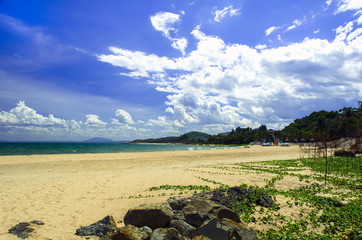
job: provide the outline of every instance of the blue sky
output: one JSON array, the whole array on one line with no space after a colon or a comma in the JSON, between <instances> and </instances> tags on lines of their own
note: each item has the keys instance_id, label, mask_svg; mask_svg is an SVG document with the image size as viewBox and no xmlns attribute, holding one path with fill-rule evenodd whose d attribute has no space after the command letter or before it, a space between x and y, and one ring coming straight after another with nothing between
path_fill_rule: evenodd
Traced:
<instances>
[{"instance_id":1,"label":"blue sky","mask_svg":"<svg viewBox=\"0 0 362 240\"><path fill-rule=\"evenodd\" d=\"M158 0L110 1L78 0L49 1L1 0L0 8L0 139L9 141L28 140L82 140L93 137L103 137L120 140L178 135L195 130L213 134L231 130L236 127L256 127L265 123L268 128L281 129L295 119L320 110L337 110L346 106L356 107L362 95L362 2L358 0L277 0L175 1Z\"/></svg>"}]
</instances>

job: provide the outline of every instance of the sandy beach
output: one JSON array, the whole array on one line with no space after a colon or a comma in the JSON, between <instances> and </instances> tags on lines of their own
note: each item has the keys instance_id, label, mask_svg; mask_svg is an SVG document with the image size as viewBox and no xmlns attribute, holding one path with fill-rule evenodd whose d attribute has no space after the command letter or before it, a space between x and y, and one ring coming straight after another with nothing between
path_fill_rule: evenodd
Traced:
<instances>
[{"instance_id":1,"label":"sandy beach","mask_svg":"<svg viewBox=\"0 0 362 240\"><path fill-rule=\"evenodd\" d=\"M209 167L221 164L231 164L241 162L294 159L300 156L299 146L281 147L268 147L252 146L248 148L241 148L210 150L139 153L85 154L42 155L20 156L0 156L0 239L17 239L15 235L8 234L8 229L20 222L36 220L42 220L45 224L38 227L33 235L32 239L86 239L74 235L77 228L91 224L109 215L113 215L121 227L123 218L129 208L144 203L164 201L170 197L170 192L165 193L161 191L153 192L149 188L167 184L172 185L207 185L215 187L212 183L206 182L199 178L205 178L223 182L231 186L243 184L264 186L266 178L271 177L266 174L255 174L235 175L213 174L214 168ZM286 180L285 185L289 184Z\"/></svg>"}]
</instances>

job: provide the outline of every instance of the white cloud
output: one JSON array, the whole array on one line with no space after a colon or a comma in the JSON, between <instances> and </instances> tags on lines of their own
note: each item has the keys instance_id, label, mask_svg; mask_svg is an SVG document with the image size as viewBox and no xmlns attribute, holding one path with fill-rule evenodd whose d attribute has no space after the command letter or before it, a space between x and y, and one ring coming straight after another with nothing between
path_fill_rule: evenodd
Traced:
<instances>
[{"instance_id":1,"label":"white cloud","mask_svg":"<svg viewBox=\"0 0 362 240\"><path fill-rule=\"evenodd\" d=\"M188 42L186 38L182 38L174 37L171 36L171 32L176 32L176 28L174 26L175 24L180 23L181 19L179 14L177 14L169 12L159 12L154 15L150 17L152 26L158 31L162 32L164 36L172 42L171 46L177 50L179 50L184 56L185 54L185 50L188 44ZM183 11L180 12L183 16L186 13Z\"/></svg>"},{"instance_id":2,"label":"white cloud","mask_svg":"<svg viewBox=\"0 0 362 240\"><path fill-rule=\"evenodd\" d=\"M214 20L215 22L219 22L223 19L228 16L233 17L231 16L236 16L241 14L240 11L240 9L236 9L232 6L234 5L229 5L231 6L226 7L221 10L215 10L214 15L215 15Z\"/></svg>"},{"instance_id":3,"label":"white cloud","mask_svg":"<svg viewBox=\"0 0 362 240\"><path fill-rule=\"evenodd\" d=\"M166 120L166 117L164 116L160 116L156 119L149 119L147 123L146 122L146 126L157 126L166 127L170 125L170 122Z\"/></svg>"},{"instance_id":4,"label":"white cloud","mask_svg":"<svg viewBox=\"0 0 362 240\"><path fill-rule=\"evenodd\" d=\"M167 12L159 12L154 15L150 17L152 25L157 31L161 31L164 35L165 37L169 38L170 36L170 31L175 31L174 24L180 22L180 15L178 14Z\"/></svg>"},{"instance_id":5,"label":"white cloud","mask_svg":"<svg viewBox=\"0 0 362 240\"><path fill-rule=\"evenodd\" d=\"M302 19L304 20L299 20L297 19L293 21L293 24L288 27L286 31L289 31L296 28L297 27L302 25L306 20L306 18Z\"/></svg>"},{"instance_id":6,"label":"white cloud","mask_svg":"<svg viewBox=\"0 0 362 240\"><path fill-rule=\"evenodd\" d=\"M113 122L115 123L126 124L135 124L135 123L132 118L130 114L126 111L122 109L118 109L115 113L115 116L118 118L113 120L117 120Z\"/></svg>"},{"instance_id":7,"label":"white cloud","mask_svg":"<svg viewBox=\"0 0 362 240\"><path fill-rule=\"evenodd\" d=\"M349 102L362 95L362 84L359 80L362 76L362 41L361 30L352 24L347 24L336 29L336 40L332 42L321 39L310 39L306 38L303 42L290 44L279 48L257 47L253 48L242 44L226 44L220 37L207 35L201 31L199 25L191 32L198 42L195 50L189 53L187 57L183 57L172 59L142 53L142 57L146 59L151 56L157 64L144 66L143 61L134 61L131 51L125 62L133 62L128 64L136 71L144 71L153 77L149 84L155 85L156 90L169 93L166 111L172 118L161 117L149 120L148 126L178 127L199 126L206 129L210 126L237 126L256 126L260 124L281 127L301 114L315 109L315 105L323 101L323 106L328 103L332 106L340 102ZM111 59L117 59L118 55L104 55L112 65L117 65ZM137 59L139 52L134 52ZM122 63L122 68L128 65ZM302 24L295 21L294 24Z\"/></svg>"},{"instance_id":8,"label":"white cloud","mask_svg":"<svg viewBox=\"0 0 362 240\"><path fill-rule=\"evenodd\" d=\"M269 36L271 33L280 28L280 27L273 26L269 28L265 31L266 36Z\"/></svg>"},{"instance_id":9,"label":"white cloud","mask_svg":"<svg viewBox=\"0 0 362 240\"><path fill-rule=\"evenodd\" d=\"M357 10L362 9L362 1L358 0L339 0L338 3L338 7L336 11L335 10L336 15L338 13L345 12L351 10Z\"/></svg>"},{"instance_id":10,"label":"white cloud","mask_svg":"<svg viewBox=\"0 0 362 240\"><path fill-rule=\"evenodd\" d=\"M107 123L102 121L98 118L100 117L94 114L89 114L87 115L86 116L86 120L84 124L90 126L94 127L98 127L107 125Z\"/></svg>"},{"instance_id":11,"label":"white cloud","mask_svg":"<svg viewBox=\"0 0 362 240\"><path fill-rule=\"evenodd\" d=\"M101 120L98 115L92 114L88 114L85 121L78 121L71 119L70 120L58 118L51 114L47 116L37 113L37 111L25 105L25 101L19 101L16 107L13 108L8 111L0 111L0 139L20 141L18 140L38 140L40 139L45 141L49 140L53 141L66 140L84 140L93 137L104 137L116 140L132 140L137 137L141 137L143 133L151 131L143 128L142 127L140 132L139 129L127 124L143 124L142 120L135 123L129 114L125 110L118 109L115 114L117 118L111 118L111 124ZM173 126L174 124L168 125Z\"/></svg>"},{"instance_id":12,"label":"white cloud","mask_svg":"<svg viewBox=\"0 0 362 240\"><path fill-rule=\"evenodd\" d=\"M59 127L63 128L68 126L68 122L66 120L55 117L51 114L47 117L37 113L35 110L26 106L24 101L19 101L16 107L10 110L9 112L3 111L0 112L0 126L20 126L18 127L27 126L53 127ZM72 122L72 126L76 126L74 122Z\"/></svg>"}]
</instances>

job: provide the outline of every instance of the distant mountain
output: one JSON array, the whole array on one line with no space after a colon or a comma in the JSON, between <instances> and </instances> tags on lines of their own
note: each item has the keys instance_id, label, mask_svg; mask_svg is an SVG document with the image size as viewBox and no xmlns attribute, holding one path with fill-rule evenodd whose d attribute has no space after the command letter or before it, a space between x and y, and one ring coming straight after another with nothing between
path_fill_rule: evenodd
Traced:
<instances>
[{"instance_id":1,"label":"distant mountain","mask_svg":"<svg viewBox=\"0 0 362 240\"><path fill-rule=\"evenodd\" d=\"M207 140L210 135L205 133L193 131L182 135L178 137L173 136L160 138L142 139L138 139L131 142L132 143L201 143L207 141Z\"/></svg>"},{"instance_id":2,"label":"distant mountain","mask_svg":"<svg viewBox=\"0 0 362 240\"><path fill-rule=\"evenodd\" d=\"M94 138L92 138L84 141L82 142L89 143L108 143L113 142L112 140L104 138L96 137Z\"/></svg>"}]
</instances>

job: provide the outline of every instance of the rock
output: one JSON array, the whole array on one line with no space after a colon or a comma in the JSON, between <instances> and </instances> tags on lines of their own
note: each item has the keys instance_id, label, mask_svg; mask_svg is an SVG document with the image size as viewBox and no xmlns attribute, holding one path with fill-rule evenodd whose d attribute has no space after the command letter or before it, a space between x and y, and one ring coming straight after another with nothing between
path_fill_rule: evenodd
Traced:
<instances>
[{"instance_id":1,"label":"rock","mask_svg":"<svg viewBox=\"0 0 362 240\"><path fill-rule=\"evenodd\" d=\"M205 236L213 240L228 240L229 238L229 229L227 230L223 229L219 226L218 225L218 219L215 218L207 222L202 226L195 231L194 236L198 236L200 235Z\"/></svg>"},{"instance_id":2,"label":"rock","mask_svg":"<svg viewBox=\"0 0 362 240\"><path fill-rule=\"evenodd\" d=\"M225 219L221 220L215 218L206 222L199 228L195 231L194 236L204 236L209 238L212 240L227 240L231 239L236 240L256 240L258 239L255 233L246 226L235 222L229 219Z\"/></svg>"},{"instance_id":3,"label":"rock","mask_svg":"<svg viewBox=\"0 0 362 240\"><path fill-rule=\"evenodd\" d=\"M174 213L173 220L180 220L185 221L186 219L183 212L180 210L174 210L173 213Z\"/></svg>"},{"instance_id":4,"label":"rock","mask_svg":"<svg viewBox=\"0 0 362 240\"><path fill-rule=\"evenodd\" d=\"M333 199L329 197L319 197L319 203L324 203L322 204L328 205L334 207L338 207L340 208L344 206L345 205L341 202L337 200Z\"/></svg>"},{"instance_id":5,"label":"rock","mask_svg":"<svg viewBox=\"0 0 362 240\"><path fill-rule=\"evenodd\" d=\"M274 201L272 199L269 195L264 195L262 196L258 199L256 200L256 204L260 206L269 208L273 206L274 205Z\"/></svg>"},{"instance_id":6,"label":"rock","mask_svg":"<svg viewBox=\"0 0 362 240\"><path fill-rule=\"evenodd\" d=\"M29 223L30 222L22 222L16 225L7 231L10 233L16 235L20 238L25 239L29 237L30 237L30 233L34 232L36 230L31 226L38 225L44 225L44 222L43 222L39 220L34 220Z\"/></svg>"},{"instance_id":7,"label":"rock","mask_svg":"<svg viewBox=\"0 0 362 240\"><path fill-rule=\"evenodd\" d=\"M239 223L240 222L241 222L239 217L235 212L228 208L223 206L220 207L220 208L215 211L215 216L219 219L221 220L225 218L232 220Z\"/></svg>"},{"instance_id":8,"label":"rock","mask_svg":"<svg viewBox=\"0 0 362 240\"><path fill-rule=\"evenodd\" d=\"M182 210L190 201L190 199L184 198L179 199L173 198L168 199L167 201L172 209L175 210Z\"/></svg>"},{"instance_id":9,"label":"rock","mask_svg":"<svg viewBox=\"0 0 362 240\"><path fill-rule=\"evenodd\" d=\"M142 227L143 228L138 228L131 225L127 225L127 226L120 228L118 228L111 233L106 236L107 237L102 238L102 240L144 240L149 239L152 233L152 229L146 226Z\"/></svg>"},{"instance_id":10,"label":"rock","mask_svg":"<svg viewBox=\"0 0 362 240\"><path fill-rule=\"evenodd\" d=\"M196 236L191 239L192 240L211 240L211 239L205 236L201 235L197 236Z\"/></svg>"},{"instance_id":11,"label":"rock","mask_svg":"<svg viewBox=\"0 0 362 240\"><path fill-rule=\"evenodd\" d=\"M182 210L183 212L187 223L190 224L195 227L199 227L203 224L205 220L209 219L209 213L211 213L213 209L214 205L209 201L204 199L192 199Z\"/></svg>"},{"instance_id":12,"label":"rock","mask_svg":"<svg viewBox=\"0 0 362 240\"><path fill-rule=\"evenodd\" d=\"M35 230L34 228L30 228L30 223L26 222L22 222L9 229L8 232L10 233L18 236L19 238L24 239L28 238L30 235L29 233L33 232Z\"/></svg>"},{"instance_id":13,"label":"rock","mask_svg":"<svg viewBox=\"0 0 362 240\"><path fill-rule=\"evenodd\" d=\"M190 238L193 236L193 232L197 229L196 228L184 221L180 220L172 220L170 223L170 227L175 228L181 235L185 237Z\"/></svg>"},{"instance_id":14,"label":"rock","mask_svg":"<svg viewBox=\"0 0 362 240\"><path fill-rule=\"evenodd\" d=\"M256 240L258 239L257 235L253 232L251 228L250 228L244 223L238 223L233 221L229 219L223 219L222 221L221 219L221 224L230 228L234 231L231 236L231 239L235 239L250 240Z\"/></svg>"},{"instance_id":15,"label":"rock","mask_svg":"<svg viewBox=\"0 0 362 240\"><path fill-rule=\"evenodd\" d=\"M185 238L174 228L157 228L159 229L155 229L152 234L150 240L185 240Z\"/></svg>"},{"instance_id":16,"label":"rock","mask_svg":"<svg viewBox=\"0 0 362 240\"><path fill-rule=\"evenodd\" d=\"M248 189L240 187L233 187L229 189L222 189L199 194L195 194L192 198L203 198L224 206L231 209L236 206L238 202L243 201L244 203L247 199L250 203L254 202L258 205L266 207L272 207L274 203L272 199L269 195L263 193L252 189Z\"/></svg>"},{"instance_id":17,"label":"rock","mask_svg":"<svg viewBox=\"0 0 362 240\"><path fill-rule=\"evenodd\" d=\"M170 221L174 215L170 206L167 202L162 204L151 204L143 205L133 208L129 209L127 213L124 218L125 225L130 224L134 226L139 227L147 226L153 229L165 227Z\"/></svg>"},{"instance_id":18,"label":"rock","mask_svg":"<svg viewBox=\"0 0 362 240\"><path fill-rule=\"evenodd\" d=\"M99 221L88 226L78 228L76 231L75 235L82 236L90 236L94 235L100 237L106 236L106 235L117 227L117 225L113 217L112 216L108 216L103 219Z\"/></svg>"},{"instance_id":19,"label":"rock","mask_svg":"<svg viewBox=\"0 0 362 240\"><path fill-rule=\"evenodd\" d=\"M44 225L44 222L39 220L34 220L30 222L31 224L40 225Z\"/></svg>"}]
</instances>

